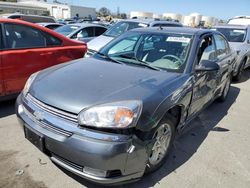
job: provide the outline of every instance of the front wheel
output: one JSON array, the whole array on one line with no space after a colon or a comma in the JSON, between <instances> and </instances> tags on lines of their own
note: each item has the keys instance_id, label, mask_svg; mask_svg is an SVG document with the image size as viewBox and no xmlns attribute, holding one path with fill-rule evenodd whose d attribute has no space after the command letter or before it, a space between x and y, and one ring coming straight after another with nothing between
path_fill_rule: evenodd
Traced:
<instances>
[{"instance_id":1,"label":"front wheel","mask_svg":"<svg viewBox=\"0 0 250 188\"><path fill-rule=\"evenodd\" d=\"M226 99L228 95L230 89L231 83L231 76L228 76L226 83L223 90L222 95L218 98L219 102L224 102Z\"/></svg>"},{"instance_id":2,"label":"front wheel","mask_svg":"<svg viewBox=\"0 0 250 188\"><path fill-rule=\"evenodd\" d=\"M154 131L151 132L154 134L152 134L153 146L150 151L147 165L145 174L146 173L149 173L154 171L158 169L165 161L166 160L170 150L172 144L174 139L175 132L174 121L170 119L172 118L168 118L163 120L162 120Z\"/></svg>"}]
</instances>

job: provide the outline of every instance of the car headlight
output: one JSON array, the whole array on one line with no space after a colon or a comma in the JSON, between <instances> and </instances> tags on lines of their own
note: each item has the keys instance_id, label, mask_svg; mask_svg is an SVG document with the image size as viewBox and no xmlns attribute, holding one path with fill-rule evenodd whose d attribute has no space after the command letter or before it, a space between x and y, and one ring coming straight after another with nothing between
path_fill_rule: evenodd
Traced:
<instances>
[{"instance_id":1,"label":"car headlight","mask_svg":"<svg viewBox=\"0 0 250 188\"><path fill-rule=\"evenodd\" d=\"M35 79L39 72L35 72L37 73L32 74L28 79L26 82L26 83L24 87L23 92L24 96L27 95L27 94L29 91L31 85Z\"/></svg>"},{"instance_id":2,"label":"car headlight","mask_svg":"<svg viewBox=\"0 0 250 188\"><path fill-rule=\"evenodd\" d=\"M100 105L84 110L79 113L78 120L80 125L93 126L91 127L113 128L126 128L135 126L140 115L142 110L142 101L132 100L130 101L123 101L111 103L104 104Z\"/></svg>"}]
</instances>

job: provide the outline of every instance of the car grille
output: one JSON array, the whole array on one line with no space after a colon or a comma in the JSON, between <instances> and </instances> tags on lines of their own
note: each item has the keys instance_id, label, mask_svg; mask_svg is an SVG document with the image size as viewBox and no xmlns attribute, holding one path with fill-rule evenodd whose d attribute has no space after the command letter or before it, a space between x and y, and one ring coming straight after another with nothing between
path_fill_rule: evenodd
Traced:
<instances>
[{"instance_id":1,"label":"car grille","mask_svg":"<svg viewBox=\"0 0 250 188\"><path fill-rule=\"evenodd\" d=\"M26 98L39 108L46 111L47 112L54 115L59 117L76 123L78 122L77 115L66 112L50 106L46 104L45 104L34 97L32 95L28 94Z\"/></svg>"},{"instance_id":2,"label":"car grille","mask_svg":"<svg viewBox=\"0 0 250 188\"><path fill-rule=\"evenodd\" d=\"M54 155L56 154L52 153L52 157L53 157L67 165L75 169L76 170L80 171L81 173L83 171L83 167L67 160L63 158L58 156L59 155Z\"/></svg>"}]
</instances>

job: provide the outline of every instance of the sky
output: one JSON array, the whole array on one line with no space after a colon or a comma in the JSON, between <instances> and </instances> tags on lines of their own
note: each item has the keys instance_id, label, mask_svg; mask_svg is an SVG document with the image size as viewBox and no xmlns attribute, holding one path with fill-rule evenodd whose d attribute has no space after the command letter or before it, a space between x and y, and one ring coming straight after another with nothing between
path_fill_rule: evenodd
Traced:
<instances>
[{"instance_id":1,"label":"sky","mask_svg":"<svg viewBox=\"0 0 250 188\"><path fill-rule=\"evenodd\" d=\"M250 15L250 0L58 0L62 2L75 5L93 7L98 10L102 7L106 7L113 12L117 12L117 7L119 7L121 13L124 12L128 14L132 11L138 11L151 12L155 13L160 14L167 12L179 13L183 15L187 15L194 12L197 12L203 15L209 16L213 16L222 19L228 19L235 16L240 15Z\"/></svg>"}]
</instances>

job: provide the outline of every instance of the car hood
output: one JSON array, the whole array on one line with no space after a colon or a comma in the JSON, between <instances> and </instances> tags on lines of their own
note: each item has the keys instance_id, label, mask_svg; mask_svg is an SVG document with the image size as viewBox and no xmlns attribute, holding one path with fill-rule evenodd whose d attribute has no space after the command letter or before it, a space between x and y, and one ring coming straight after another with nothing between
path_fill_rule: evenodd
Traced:
<instances>
[{"instance_id":1,"label":"car hood","mask_svg":"<svg viewBox=\"0 0 250 188\"><path fill-rule=\"evenodd\" d=\"M96 38L92 40L87 43L88 49L95 51L98 51L104 46L112 40L115 38L108 36L102 35L98 37L96 37Z\"/></svg>"},{"instance_id":2,"label":"car hood","mask_svg":"<svg viewBox=\"0 0 250 188\"><path fill-rule=\"evenodd\" d=\"M103 61L92 58L86 58L79 60L53 67L39 73L32 85L30 89L30 94L44 103L69 112L77 114L85 108L98 104L122 100L143 100L147 95L151 95L159 89L157 88L162 88L162 84L172 80L181 75L177 73L168 73L164 71L157 71L146 68L134 66L112 63L114 62Z\"/></svg>"}]
</instances>

